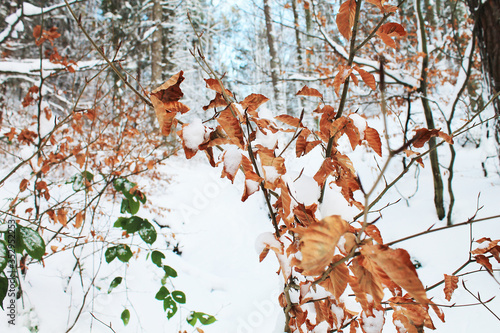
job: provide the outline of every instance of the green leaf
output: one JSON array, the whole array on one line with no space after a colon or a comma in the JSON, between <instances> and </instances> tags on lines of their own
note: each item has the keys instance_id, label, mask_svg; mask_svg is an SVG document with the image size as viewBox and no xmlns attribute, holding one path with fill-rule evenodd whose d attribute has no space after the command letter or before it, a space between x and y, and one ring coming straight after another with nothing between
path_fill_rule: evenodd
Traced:
<instances>
[{"instance_id":1,"label":"green leaf","mask_svg":"<svg viewBox=\"0 0 500 333\"><path fill-rule=\"evenodd\" d=\"M9 258L9 253L7 245L4 241L0 240L0 273L6 268Z\"/></svg>"},{"instance_id":2,"label":"green leaf","mask_svg":"<svg viewBox=\"0 0 500 333\"><path fill-rule=\"evenodd\" d=\"M122 281L122 277L115 277L112 282L111 282L108 290L108 294L112 292L111 291L119 285L120 285Z\"/></svg>"},{"instance_id":3,"label":"green leaf","mask_svg":"<svg viewBox=\"0 0 500 333\"><path fill-rule=\"evenodd\" d=\"M132 251L131 250L128 245L118 245L116 251L116 255L120 261L124 262L128 262L133 255Z\"/></svg>"},{"instance_id":4,"label":"green leaf","mask_svg":"<svg viewBox=\"0 0 500 333\"><path fill-rule=\"evenodd\" d=\"M177 272L172 267L165 265L164 264L163 268L166 274L166 277L173 277L173 278L177 277Z\"/></svg>"},{"instance_id":5,"label":"green leaf","mask_svg":"<svg viewBox=\"0 0 500 333\"><path fill-rule=\"evenodd\" d=\"M176 303L169 295L164 301L163 307L167 314L167 318L170 319L174 316L178 309Z\"/></svg>"},{"instance_id":6,"label":"green leaf","mask_svg":"<svg viewBox=\"0 0 500 333\"><path fill-rule=\"evenodd\" d=\"M140 236L143 240L145 242L148 244L152 244L156 241L157 235L156 231L153 225L147 220L143 220L138 231L138 232Z\"/></svg>"},{"instance_id":7,"label":"green leaf","mask_svg":"<svg viewBox=\"0 0 500 333\"><path fill-rule=\"evenodd\" d=\"M123 199L122 201L120 211L122 214L127 212L133 215L134 215L139 211L140 207L140 202L139 202L133 197L129 197L131 198Z\"/></svg>"},{"instance_id":8,"label":"green leaf","mask_svg":"<svg viewBox=\"0 0 500 333\"><path fill-rule=\"evenodd\" d=\"M85 180L89 181L90 182L93 180L94 176L93 174L87 171L83 171L83 172L78 174L73 177L72 178L70 182L74 183L73 184L72 187L75 192L78 191L85 189Z\"/></svg>"},{"instance_id":9,"label":"green leaf","mask_svg":"<svg viewBox=\"0 0 500 333\"><path fill-rule=\"evenodd\" d=\"M173 291L172 293L172 297L176 302L181 304L185 304L186 300L186 296L185 296L184 292L180 291Z\"/></svg>"},{"instance_id":10,"label":"green leaf","mask_svg":"<svg viewBox=\"0 0 500 333\"><path fill-rule=\"evenodd\" d=\"M164 300L170 293L166 287L162 286L155 296L156 299L159 300Z\"/></svg>"},{"instance_id":11,"label":"green leaf","mask_svg":"<svg viewBox=\"0 0 500 333\"><path fill-rule=\"evenodd\" d=\"M8 290L8 280L6 277L2 276L0 278L0 307L3 309L1 310L5 310L3 306L3 300L4 300Z\"/></svg>"},{"instance_id":12,"label":"green leaf","mask_svg":"<svg viewBox=\"0 0 500 333\"><path fill-rule=\"evenodd\" d=\"M187 318L187 321L190 325L194 327L196 324L198 319L202 325L207 325L211 324L216 321L215 317L202 312L195 312L193 310Z\"/></svg>"},{"instance_id":13,"label":"green leaf","mask_svg":"<svg viewBox=\"0 0 500 333\"><path fill-rule=\"evenodd\" d=\"M162 267L161 261L165 258L165 255L161 252L156 250L152 252L151 257L152 262L159 267Z\"/></svg>"},{"instance_id":14,"label":"green leaf","mask_svg":"<svg viewBox=\"0 0 500 333\"><path fill-rule=\"evenodd\" d=\"M18 241L27 252L32 258L40 260L45 253L45 244L43 240L39 234L35 231L27 227L23 227L18 225L16 229L16 237Z\"/></svg>"},{"instance_id":15,"label":"green leaf","mask_svg":"<svg viewBox=\"0 0 500 333\"><path fill-rule=\"evenodd\" d=\"M130 217L119 217L115 223L114 222L114 227L118 227L121 228L127 232L127 233L132 234L139 230L141 226L144 221L142 218L136 216L132 216Z\"/></svg>"},{"instance_id":16,"label":"green leaf","mask_svg":"<svg viewBox=\"0 0 500 333\"><path fill-rule=\"evenodd\" d=\"M115 245L114 247L110 247L106 249L105 254L105 259L107 263L109 263L113 261L116 258L117 254L117 248Z\"/></svg>"},{"instance_id":17,"label":"green leaf","mask_svg":"<svg viewBox=\"0 0 500 333\"><path fill-rule=\"evenodd\" d=\"M125 326L129 323L130 317L130 311L127 309L125 309L121 314L121 318Z\"/></svg>"},{"instance_id":18,"label":"green leaf","mask_svg":"<svg viewBox=\"0 0 500 333\"><path fill-rule=\"evenodd\" d=\"M127 212L128 212L128 199L123 199L121 203L120 209L120 213L123 214Z\"/></svg>"}]
</instances>

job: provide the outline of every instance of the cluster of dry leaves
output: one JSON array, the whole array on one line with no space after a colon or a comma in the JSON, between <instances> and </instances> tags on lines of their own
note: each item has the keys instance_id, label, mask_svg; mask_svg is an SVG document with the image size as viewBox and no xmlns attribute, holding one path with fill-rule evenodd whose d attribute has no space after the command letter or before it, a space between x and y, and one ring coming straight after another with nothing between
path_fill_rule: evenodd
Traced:
<instances>
[{"instance_id":1,"label":"cluster of dry leaves","mask_svg":"<svg viewBox=\"0 0 500 333\"><path fill-rule=\"evenodd\" d=\"M204 125L203 142L196 147L184 140L184 129L190 124L182 124L182 128L177 132L182 141L186 158L191 158L203 150L212 166L222 165L222 177L226 177L233 182L240 169L245 179L242 201L261 189L270 207L277 243L268 244L260 256L262 261L270 250L275 251L281 266L281 271L288 287L298 293L299 302L292 302L284 292L280 298L281 304L289 316L289 327L302 333L304 325L309 331L325 320L331 329L341 329L349 324L353 333L358 326L363 330L363 319L389 309L393 309L393 321L400 332L418 332L424 327L435 328L428 311L431 306L441 320L445 318L440 309L429 300L408 253L402 249L393 249L385 245L379 231L374 224L358 228L335 215L318 220L318 203L306 206L295 199L289 185L282 176L286 174L285 156L276 143L272 148L255 143L258 133L289 133L293 136L287 148L295 141L295 157L300 158L319 145L324 149L331 142L331 157L326 157L314 177L319 186L327 186L327 178L339 186L344 197L351 204L363 210L363 204L354 199L354 193L362 189L352 162L339 148L338 140L345 134L353 150L360 145L365 145L381 156L382 146L379 133L368 125L362 133L349 116L338 117L333 107L320 102L314 112L319 119L319 129L308 128L303 121L303 114L299 118L288 115L279 115L273 120L260 117L258 108L269 99L259 94L251 94L237 104L232 93L223 87L218 79L206 79L207 87L215 91L215 98L203 109L214 110L214 114ZM151 97L163 135L168 135L174 131L178 122L176 116L188 112L189 108L179 101L183 94L180 87L184 74L180 72L152 92ZM433 136L444 136L442 132L435 130L419 129L405 147L420 147ZM362 313L347 309L340 299L349 289L353 292L362 309ZM323 99L322 94L317 90L305 86L296 95ZM329 297L318 299L311 298L309 291L322 288L328 292ZM372 75L354 67L368 87L372 84ZM229 146L236 146L241 156L227 158ZM316 319L311 321L307 308L314 304ZM214 154L214 148L222 150L220 154ZM453 288L447 282L449 296ZM271 170L274 178L265 174ZM353 74L351 69L345 77ZM234 160L240 162L235 168Z\"/></svg>"}]
</instances>

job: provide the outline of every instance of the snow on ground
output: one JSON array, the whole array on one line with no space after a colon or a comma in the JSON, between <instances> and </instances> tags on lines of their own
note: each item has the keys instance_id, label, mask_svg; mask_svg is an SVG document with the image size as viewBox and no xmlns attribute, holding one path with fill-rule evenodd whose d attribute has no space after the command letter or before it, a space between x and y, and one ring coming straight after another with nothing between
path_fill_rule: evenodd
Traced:
<instances>
[{"instance_id":1,"label":"snow on ground","mask_svg":"<svg viewBox=\"0 0 500 333\"><path fill-rule=\"evenodd\" d=\"M232 332L241 333L282 333L284 317L277 301L282 285L281 277L276 274L280 267L272 251L261 264L255 248L261 234L273 231L261 192L254 193L244 204L240 201L244 185L243 175L239 171L234 183L220 177L222 165L213 170L201 153L188 161L181 155L168 159L160 169L164 177L160 182L138 184L148 192L148 206L168 209L164 217L143 208L137 214L166 227L157 231L165 233L165 238L160 237L155 246L166 249L166 240L179 242L180 256L168 250L164 263L176 269L179 275L172 281L175 289L186 292L187 302L171 320L167 320L161 303L153 298L160 286L162 271L143 255L126 265L116 260L107 265L99 248L88 252L82 275L89 280L98 269L99 277L89 291L87 305L72 332L102 332L112 331L91 317L90 312L118 332L176 332L180 329L194 330L184 321L190 310L201 311L215 316L218 320L214 324L202 327L206 333ZM24 283L24 312L19 314L16 329L7 332L28 332L27 326L38 327L39 332L64 332L77 315L82 298L80 280L76 274L69 282L75 257L68 251L45 259L45 269L40 265L31 265ZM444 226L446 222L437 220L433 207L430 163L425 159L426 168L414 167L403 179L374 209L379 209L402 198L399 202L381 211L381 218L377 223L386 243L430 228ZM458 147L454 184L456 201L453 218L455 223L463 222L474 215L477 205L483 206L476 218L498 215L498 192L500 180L494 160L487 163L489 175L485 178L480 164L484 159L484 150ZM470 243L470 227L458 227L402 242L392 246L405 248L421 266L417 271L424 285L429 286L441 280L444 274L451 274L467 260ZM445 308L446 323L442 323L433 315L436 332L493 332L500 326L498 320L482 306ZM305 189L312 196L319 195L312 178L321 158L320 150L315 150L304 158L303 164L287 163L287 178L295 180L304 166L302 177L291 186L292 191ZM499 294L499 285L485 272L464 276L467 287L484 300ZM377 168L372 153L366 153L366 148L360 147L350 154L365 187L369 187L375 176ZM347 220L357 213L356 209L348 208L340 194L331 189L324 198L332 204L323 206L321 211L324 216L340 211ZM477 303L460 285L450 302L445 300L442 285L429 292L435 303L447 305ZM474 224L472 228L472 238L500 238L499 218ZM392 180L401 168L401 159L396 157L386 175L388 181ZM108 295L108 287L114 276L125 276L125 281ZM129 326L124 326L119 317L125 306L131 310ZM115 212L105 223L114 223L120 207L108 203L105 208ZM385 333L395 332L390 311L386 316ZM500 313L500 300L495 299L487 305L496 313ZM0 313L0 332L6 332L6 316ZM9 196L8 188L2 188L2 200ZM354 303L344 295L347 307ZM474 262L468 270L480 268ZM446 151L441 149L444 162Z\"/></svg>"}]
</instances>

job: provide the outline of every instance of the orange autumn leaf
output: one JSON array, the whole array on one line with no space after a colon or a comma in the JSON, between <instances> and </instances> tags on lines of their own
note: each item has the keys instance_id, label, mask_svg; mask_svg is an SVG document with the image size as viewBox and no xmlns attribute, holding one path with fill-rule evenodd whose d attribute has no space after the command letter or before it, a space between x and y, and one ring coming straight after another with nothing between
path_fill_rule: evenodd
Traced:
<instances>
[{"instance_id":1,"label":"orange autumn leaf","mask_svg":"<svg viewBox=\"0 0 500 333\"><path fill-rule=\"evenodd\" d=\"M415 135L414 136L410 141L413 145L415 148L419 148L423 147L425 143L429 141L432 137L440 137L446 141L450 144L453 144L453 140L450 136L445 133L441 132L440 129L432 129L422 128L415 131Z\"/></svg>"},{"instance_id":2,"label":"orange autumn leaf","mask_svg":"<svg viewBox=\"0 0 500 333\"><path fill-rule=\"evenodd\" d=\"M205 106L203 106L203 110L205 110L205 111L212 108L223 107L227 107L228 104L222 95L223 94L217 93L214 99L210 101L209 105Z\"/></svg>"},{"instance_id":3,"label":"orange autumn leaf","mask_svg":"<svg viewBox=\"0 0 500 333\"><path fill-rule=\"evenodd\" d=\"M407 251L403 249L392 249L385 245L375 245L367 244L362 246L361 252L367 259L372 261L385 272L392 281L404 289L418 302L422 304L427 304L429 301L422 283L419 279L414 265L413 264Z\"/></svg>"},{"instance_id":4,"label":"orange autumn leaf","mask_svg":"<svg viewBox=\"0 0 500 333\"><path fill-rule=\"evenodd\" d=\"M84 213L85 212L81 211L77 213L75 217L75 222L74 227L78 229L82 226L84 219Z\"/></svg>"},{"instance_id":5,"label":"orange autumn leaf","mask_svg":"<svg viewBox=\"0 0 500 333\"><path fill-rule=\"evenodd\" d=\"M367 269L363 263L365 259L364 256L359 256L352 260L350 268L357 280L359 287L363 292L371 295L376 305L379 305L382 300L384 295L383 288L380 280L371 271Z\"/></svg>"},{"instance_id":6,"label":"orange autumn leaf","mask_svg":"<svg viewBox=\"0 0 500 333\"><path fill-rule=\"evenodd\" d=\"M435 329L435 327L430 316L428 312L428 308L427 304L422 304L416 303L406 295L404 296L395 296L389 299L388 301L391 306L395 311L400 313L408 319L410 324L418 328L418 327L422 329L424 326L430 329Z\"/></svg>"},{"instance_id":7,"label":"orange autumn leaf","mask_svg":"<svg viewBox=\"0 0 500 333\"><path fill-rule=\"evenodd\" d=\"M67 213L65 209L59 209L57 212L57 221L63 225L64 226L68 225L67 224Z\"/></svg>"},{"instance_id":8,"label":"orange autumn leaf","mask_svg":"<svg viewBox=\"0 0 500 333\"><path fill-rule=\"evenodd\" d=\"M325 269L332 261L337 243L342 235L349 229L349 225L339 215L333 215L323 219L318 223L313 223L306 228L302 227L295 228L294 231L300 235L300 250L302 254L302 260L292 259L292 264L297 266L304 271L301 273L306 276L316 276L322 273Z\"/></svg>"},{"instance_id":9,"label":"orange autumn leaf","mask_svg":"<svg viewBox=\"0 0 500 333\"><path fill-rule=\"evenodd\" d=\"M380 156L382 156L382 145L379 133L376 129L369 127L368 126L365 130L365 139L370 147Z\"/></svg>"},{"instance_id":10,"label":"orange autumn leaf","mask_svg":"<svg viewBox=\"0 0 500 333\"><path fill-rule=\"evenodd\" d=\"M365 230L365 233L372 238L379 244L383 244L383 240L380 232L378 228L374 225L368 225Z\"/></svg>"},{"instance_id":11,"label":"orange autumn leaf","mask_svg":"<svg viewBox=\"0 0 500 333\"><path fill-rule=\"evenodd\" d=\"M243 135L243 131L240 124L239 120L232 114L230 107L229 107L222 111L217 119L218 122L221 126L224 131L228 136L232 143L236 144L240 149L244 149L245 145Z\"/></svg>"},{"instance_id":12,"label":"orange autumn leaf","mask_svg":"<svg viewBox=\"0 0 500 333\"><path fill-rule=\"evenodd\" d=\"M305 96L318 97L322 99L323 99L323 96L317 89L311 88L306 85L295 94L298 96Z\"/></svg>"},{"instance_id":13,"label":"orange autumn leaf","mask_svg":"<svg viewBox=\"0 0 500 333\"><path fill-rule=\"evenodd\" d=\"M250 94L249 96L245 97L245 98L240 104L249 114L253 116L257 116L257 112L256 111L262 104L266 103L269 99L265 96L261 94Z\"/></svg>"},{"instance_id":14,"label":"orange autumn leaf","mask_svg":"<svg viewBox=\"0 0 500 333\"><path fill-rule=\"evenodd\" d=\"M481 255L476 255L474 258L478 264L479 264L486 268L489 273L492 274L493 270L492 266L489 260L486 256L479 254Z\"/></svg>"},{"instance_id":15,"label":"orange autumn leaf","mask_svg":"<svg viewBox=\"0 0 500 333\"><path fill-rule=\"evenodd\" d=\"M20 192L24 192L27 188L28 184L29 186L29 181L27 179L23 179L20 184L19 186Z\"/></svg>"},{"instance_id":16,"label":"orange autumn leaf","mask_svg":"<svg viewBox=\"0 0 500 333\"><path fill-rule=\"evenodd\" d=\"M163 84L151 92L151 101L154 107L155 112L160 125L161 135L167 136L170 134L172 127L177 125L177 121L175 117L178 112L184 113L190 110L188 107L178 101L183 95L179 85L184 81L183 71L181 71L174 75Z\"/></svg>"},{"instance_id":17,"label":"orange autumn leaf","mask_svg":"<svg viewBox=\"0 0 500 333\"><path fill-rule=\"evenodd\" d=\"M369 86L372 90L376 90L376 84L375 77L370 73L360 68L357 66L352 67L359 73L364 83Z\"/></svg>"},{"instance_id":18,"label":"orange autumn leaf","mask_svg":"<svg viewBox=\"0 0 500 333\"><path fill-rule=\"evenodd\" d=\"M354 23L355 16L356 10L356 0L348 0L340 5L339 12L336 17L336 21L339 32L349 41L352 34L352 30Z\"/></svg>"},{"instance_id":19,"label":"orange autumn leaf","mask_svg":"<svg viewBox=\"0 0 500 333\"><path fill-rule=\"evenodd\" d=\"M490 238L484 237L474 242L481 244L487 242L486 246L483 245L479 247L472 251L470 252L473 254L483 254L489 252L494 248L495 248L500 241L500 240L496 240L492 241Z\"/></svg>"},{"instance_id":20,"label":"orange autumn leaf","mask_svg":"<svg viewBox=\"0 0 500 333\"><path fill-rule=\"evenodd\" d=\"M333 164L332 158L325 158L319 170L318 170L313 178L318 184L318 185L322 186L329 175L333 173L335 170L335 168Z\"/></svg>"},{"instance_id":21,"label":"orange autumn leaf","mask_svg":"<svg viewBox=\"0 0 500 333\"><path fill-rule=\"evenodd\" d=\"M234 182L234 178L240 167L242 162L242 156L240 152L238 151L228 153L228 151L225 151L222 158L223 160L223 168L221 177L227 177L233 184ZM239 153L239 157L238 159L238 155ZM231 157L227 156L231 155Z\"/></svg>"},{"instance_id":22,"label":"orange autumn leaf","mask_svg":"<svg viewBox=\"0 0 500 333\"><path fill-rule=\"evenodd\" d=\"M444 274L444 280L445 284L444 291L446 300L450 301L453 293L457 288L458 286L458 282L459 278L456 276Z\"/></svg>"},{"instance_id":23,"label":"orange autumn leaf","mask_svg":"<svg viewBox=\"0 0 500 333\"><path fill-rule=\"evenodd\" d=\"M397 23L391 22L383 24L379 29L378 29L376 33L388 47L396 48L396 44L392 37L402 37L406 36L407 33L402 25Z\"/></svg>"},{"instance_id":24,"label":"orange autumn leaf","mask_svg":"<svg viewBox=\"0 0 500 333\"><path fill-rule=\"evenodd\" d=\"M222 94L222 89L221 85L218 80L210 78L205 80L207 88L211 89L221 94ZM231 97L233 97L233 95L229 90L225 89L225 94Z\"/></svg>"},{"instance_id":25,"label":"orange autumn leaf","mask_svg":"<svg viewBox=\"0 0 500 333\"><path fill-rule=\"evenodd\" d=\"M300 119L289 115L284 114L282 115L276 116L275 119L293 127L299 127L300 125Z\"/></svg>"}]
</instances>

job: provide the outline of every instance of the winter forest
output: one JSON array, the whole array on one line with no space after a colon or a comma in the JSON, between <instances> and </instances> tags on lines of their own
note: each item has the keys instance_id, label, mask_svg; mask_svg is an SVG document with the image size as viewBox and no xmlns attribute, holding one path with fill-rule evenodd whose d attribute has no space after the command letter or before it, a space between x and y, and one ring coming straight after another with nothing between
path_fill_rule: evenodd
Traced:
<instances>
[{"instance_id":1,"label":"winter forest","mask_svg":"<svg viewBox=\"0 0 500 333\"><path fill-rule=\"evenodd\" d=\"M497 332L500 327L500 97L500 0L70 0L5 0L0 3L0 332L330 333Z\"/></svg>"}]
</instances>

